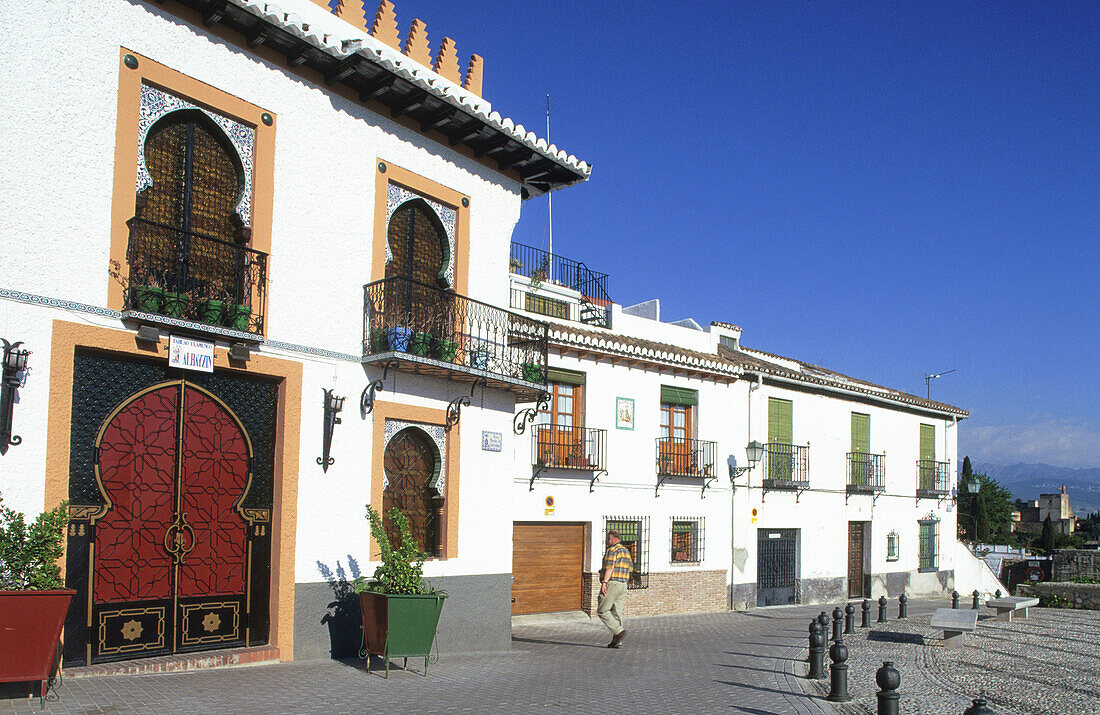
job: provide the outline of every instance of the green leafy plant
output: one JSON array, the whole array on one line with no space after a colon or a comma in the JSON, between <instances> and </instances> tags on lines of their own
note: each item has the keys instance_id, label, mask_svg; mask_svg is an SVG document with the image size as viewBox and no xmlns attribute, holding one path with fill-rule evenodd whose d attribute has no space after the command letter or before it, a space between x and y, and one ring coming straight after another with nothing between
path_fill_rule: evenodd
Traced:
<instances>
[{"instance_id":1,"label":"green leafy plant","mask_svg":"<svg viewBox=\"0 0 1100 715\"><path fill-rule=\"evenodd\" d=\"M549 254L544 254L541 258L537 268L533 270L530 276L530 285L533 290L537 291L547 279L549 274Z\"/></svg>"},{"instance_id":2,"label":"green leafy plant","mask_svg":"<svg viewBox=\"0 0 1100 715\"><path fill-rule=\"evenodd\" d=\"M1039 597L1039 604L1041 607L1056 608L1073 608L1074 604L1067 598L1059 594L1053 593L1049 594L1041 594Z\"/></svg>"},{"instance_id":3,"label":"green leafy plant","mask_svg":"<svg viewBox=\"0 0 1100 715\"><path fill-rule=\"evenodd\" d=\"M362 575L352 582L352 589L357 593L368 591L387 594L408 595L441 593L424 584L422 577L423 565L427 555L421 551L412 535L407 516L395 508L390 510L390 519L397 529L401 542L396 548L391 544L383 523L382 515L368 504L366 508L372 536L380 548L382 564L376 568L372 579L368 580Z\"/></svg>"},{"instance_id":4,"label":"green leafy plant","mask_svg":"<svg viewBox=\"0 0 1100 715\"><path fill-rule=\"evenodd\" d=\"M63 541L68 521L67 502L63 502L53 510L40 513L31 524L27 524L24 515L0 504L0 590L45 590L61 588L63 583L57 563L63 553Z\"/></svg>"}]
</instances>

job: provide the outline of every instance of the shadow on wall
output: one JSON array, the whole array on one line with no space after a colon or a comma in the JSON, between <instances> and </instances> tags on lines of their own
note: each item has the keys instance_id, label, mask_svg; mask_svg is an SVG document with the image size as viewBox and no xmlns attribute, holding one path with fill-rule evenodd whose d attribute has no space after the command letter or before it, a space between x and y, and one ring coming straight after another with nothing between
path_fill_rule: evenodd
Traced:
<instances>
[{"instance_id":1,"label":"shadow on wall","mask_svg":"<svg viewBox=\"0 0 1100 715\"><path fill-rule=\"evenodd\" d=\"M358 596L352 589L351 583L362 574L355 558L348 554L348 568L350 579L342 564L338 560L334 570L320 561L316 562L319 571L332 590L334 600L327 605L328 611L321 619L321 624L327 626L329 631L331 659L349 658L357 656L362 645L362 622Z\"/></svg>"}]
</instances>

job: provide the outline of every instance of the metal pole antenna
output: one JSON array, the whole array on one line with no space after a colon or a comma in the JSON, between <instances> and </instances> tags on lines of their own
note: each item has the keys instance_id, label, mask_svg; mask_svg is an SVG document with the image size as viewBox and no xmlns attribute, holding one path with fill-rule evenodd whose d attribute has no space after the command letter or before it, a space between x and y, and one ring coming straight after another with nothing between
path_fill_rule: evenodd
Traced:
<instances>
[{"instance_id":1,"label":"metal pole antenna","mask_svg":"<svg viewBox=\"0 0 1100 715\"><path fill-rule=\"evenodd\" d=\"M925 374L926 386L926 398L930 400L930 388L932 380L939 378L947 374L953 373L957 369L952 369L936 374Z\"/></svg>"},{"instance_id":2,"label":"metal pole antenna","mask_svg":"<svg viewBox=\"0 0 1100 715\"><path fill-rule=\"evenodd\" d=\"M550 258L547 272L549 281L553 282L553 242L552 219L552 192L548 192L548 217L549 239L549 248ZM550 96L548 92L546 95L546 141L549 146L550 143Z\"/></svg>"}]
</instances>

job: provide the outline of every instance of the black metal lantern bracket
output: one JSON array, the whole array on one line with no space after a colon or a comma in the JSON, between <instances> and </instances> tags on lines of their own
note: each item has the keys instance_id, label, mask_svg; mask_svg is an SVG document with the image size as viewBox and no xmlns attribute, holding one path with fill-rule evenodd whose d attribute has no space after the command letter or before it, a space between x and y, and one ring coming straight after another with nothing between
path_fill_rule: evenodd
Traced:
<instances>
[{"instance_id":1,"label":"black metal lantern bracket","mask_svg":"<svg viewBox=\"0 0 1100 715\"><path fill-rule=\"evenodd\" d=\"M27 368L26 363L30 352L24 348L20 348L22 341L10 343L5 339L0 338L3 348L2 377L0 387L0 455L6 454L9 445L19 445L22 441L20 436L12 435L12 421L16 388L20 386L22 379Z\"/></svg>"},{"instance_id":2,"label":"black metal lantern bracket","mask_svg":"<svg viewBox=\"0 0 1100 715\"><path fill-rule=\"evenodd\" d=\"M334 463L334 459L330 455L331 444L333 429L336 424L341 424L341 420L337 415L342 409L345 398L333 394L333 390L323 389L324 395L324 412L322 456L316 459L326 473L329 466Z\"/></svg>"}]
</instances>

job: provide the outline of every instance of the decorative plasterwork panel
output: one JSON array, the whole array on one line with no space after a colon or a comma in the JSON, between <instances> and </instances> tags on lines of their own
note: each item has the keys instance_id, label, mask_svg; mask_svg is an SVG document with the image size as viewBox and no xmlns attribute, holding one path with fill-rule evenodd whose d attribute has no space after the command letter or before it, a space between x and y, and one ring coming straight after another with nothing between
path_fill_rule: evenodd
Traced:
<instances>
[{"instance_id":1,"label":"decorative plasterwork panel","mask_svg":"<svg viewBox=\"0 0 1100 715\"><path fill-rule=\"evenodd\" d=\"M436 201L391 183L388 187L386 223L388 237L388 226L393 213L402 205L409 201L418 199L423 201L433 210L443 226L447 240L447 250L444 259L444 266L439 277L444 280L446 287L450 288L454 286L454 272L456 211ZM387 238L385 245L385 259L387 266L392 260L392 252Z\"/></svg>"},{"instance_id":2,"label":"decorative plasterwork panel","mask_svg":"<svg viewBox=\"0 0 1100 715\"><path fill-rule=\"evenodd\" d=\"M235 211L245 227L251 227L251 207L253 164L253 154L255 139L255 130L247 126L144 83L141 88L136 189L139 193L152 186L152 180L145 162L145 146L148 132L156 122L172 112L189 109L200 111L222 129L237 153L243 170L243 184Z\"/></svg>"},{"instance_id":3,"label":"decorative plasterwork panel","mask_svg":"<svg viewBox=\"0 0 1100 715\"><path fill-rule=\"evenodd\" d=\"M388 448L388 445L393 437L404 429L409 428L415 428L426 434L437 447L438 457L435 467L435 473L427 485L442 496L445 488L445 470L443 466L446 462L446 430L444 426L402 421L398 420L386 419L384 429L384 449ZM383 467L383 490L388 487L388 478Z\"/></svg>"}]
</instances>

